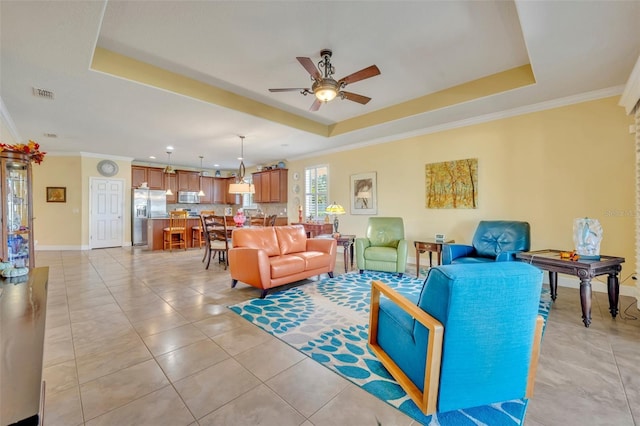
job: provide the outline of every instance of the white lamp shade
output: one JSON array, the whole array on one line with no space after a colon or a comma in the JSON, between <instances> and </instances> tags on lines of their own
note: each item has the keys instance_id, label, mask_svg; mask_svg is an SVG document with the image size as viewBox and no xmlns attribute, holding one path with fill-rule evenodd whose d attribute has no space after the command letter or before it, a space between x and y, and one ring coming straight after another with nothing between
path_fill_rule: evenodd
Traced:
<instances>
[{"instance_id":1,"label":"white lamp shade","mask_svg":"<svg viewBox=\"0 0 640 426\"><path fill-rule=\"evenodd\" d=\"M232 194L251 194L255 193L255 185L243 182L239 183L233 183L229 185L229 193Z\"/></svg>"}]
</instances>

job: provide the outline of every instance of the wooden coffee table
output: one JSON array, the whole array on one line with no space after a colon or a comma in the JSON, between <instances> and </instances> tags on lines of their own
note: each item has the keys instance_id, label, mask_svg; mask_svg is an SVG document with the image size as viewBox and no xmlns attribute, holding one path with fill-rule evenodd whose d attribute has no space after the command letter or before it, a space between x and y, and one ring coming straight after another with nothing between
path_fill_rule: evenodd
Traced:
<instances>
[{"instance_id":1,"label":"wooden coffee table","mask_svg":"<svg viewBox=\"0 0 640 426\"><path fill-rule=\"evenodd\" d=\"M557 294L557 272L575 276L580 279L580 294L583 324L588 328L591 322L591 300L592 296L591 281L593 277L608 274L607 285L610 313L614 319L618 313L619 283L618 275L622 269L621 264L625 262L625 258L601 255L600 260L580 260L575 261L560 258L560 250L547 249L543 250L517 253L516 258L549 272L549 280L552 300L556 300Z\"/></svg>"}]
</instances>

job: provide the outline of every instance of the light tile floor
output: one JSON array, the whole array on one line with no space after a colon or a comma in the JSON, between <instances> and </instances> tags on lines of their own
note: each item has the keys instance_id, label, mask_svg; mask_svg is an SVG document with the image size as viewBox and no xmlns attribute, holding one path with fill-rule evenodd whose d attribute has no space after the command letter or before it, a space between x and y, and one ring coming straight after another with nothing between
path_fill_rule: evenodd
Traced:
<instances>
[{"instance_id":1,"label":"light tile floor","mask_svg":"<svg viewBox=\"0 0 640 426\"><path fill-rule=\"evenodd\" d=\"M416 425L413 420L229 311L226 306L259 296L257 289L241 284L231 290L229 274L215 262L205 271L200 250L155 252L126 248L85 251L36 252L36 265L50 267L45 346L44 373L47 388L44 421L47 426L104 425L351 425ZM560 287L558 300L552 308L543 342L535 392L524 425L640 425L640 318L632 298L622 298L623 315L614 321L608 313L607 294L593 293L593 324L588 330L581 324L578 291ZM336 273L343 271L343 264L337 264Z\"/></svg>"}]
</instances>

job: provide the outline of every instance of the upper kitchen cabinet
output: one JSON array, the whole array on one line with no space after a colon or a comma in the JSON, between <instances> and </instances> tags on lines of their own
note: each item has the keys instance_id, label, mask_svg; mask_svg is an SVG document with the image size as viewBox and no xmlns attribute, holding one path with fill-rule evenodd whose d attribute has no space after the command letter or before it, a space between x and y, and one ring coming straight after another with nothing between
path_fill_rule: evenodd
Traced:
<instances>
[{"instance_id":1,"label":"upper kitchen cabinet","mask_svg":"<svg viewBox=\"0 0 640 426\"><path fill-rule=\"evenodd\" d=\"M200 176L199 172L191 171L177 170L177 179L178 191L193 191L198 192L200 189L200 184L199 180Z\"/></svg>"},{"instance_id":2,"label":"upper kitchen cabinet","mask_svg":"<svg viewBox=\"0 0 640 426\"><path fill-rule=\"evenodd\" d=\"M288 169L274 169L251 174L255 188L254 201L258 203L286 203L288 200L287 196L288 180Z\"/></svg>"},{"instance_id":3,"label":"upper kitchen cabinet","mask_svg":"<svg viewBox=\"0 0 640 426\"><path fill-rule=\"evenodd\" d=\"M148 167L132 165L131 169L132 175L132 182L131 184L132 188L138 188L146 181L148 186L151 189L155 189L159 190L164 189L163 170L162 168Z\"/></svg>"},{"instance_id":4,"label":"upper kitchen cabinet","mask_svg":"<svg viewBox=\"0 0 640 426\"><path fill-rule=\"evenodd\" d=\"M201 188L205 195L200 198L200 204L209 204L213 203L213 177L203 176L201 179Z\"/></svg>"},{"instance_id":5,"label":"upper kitchen cabinet","mask_svg":"<svg viewBox=\"0 0 640 426\"><path fill-rule=\"evenodd\" d=\"M233 182L235 178L230 178L215 177L213 180L213 188L212 195L213 193L213 198L212 202L215 204L241 204L241 199L239 195L235 194L229 194L229 184Z\"/></svg>"}]
</instances>

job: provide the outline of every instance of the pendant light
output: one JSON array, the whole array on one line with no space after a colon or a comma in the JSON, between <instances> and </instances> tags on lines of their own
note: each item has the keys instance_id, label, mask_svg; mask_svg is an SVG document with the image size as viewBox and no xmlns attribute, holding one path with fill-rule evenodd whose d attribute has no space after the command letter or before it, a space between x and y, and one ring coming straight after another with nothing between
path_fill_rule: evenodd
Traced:
<instances>
[{"instance_id":1,"label":"pendant light","mask_svg":"<svg viewBox=\"0 0 640 426\"><path fill-rule=\"evenodd\" d=\"M244 136L239 136L241 140L241 155L238 159L241 161L239 167L238 172L235 183L229 185L229 194L251 194L255 193L255 186L249 183L244 180L245 172L245 166L243 160L243 148Z\"/></svg>"},{"instance_id":2,"label":"pendant light","mask_svg":"<svg viewBox=\"0 0 640 426\"><path fill-rule=\"evenodd\" d=\"M199 156L200 160L200 167L199 186L200 190L199 191L197 195L199 196L197 197L203 197L206 195L205 194L202 188L202 184L203 166L203 156L201 155Z\"/></svg>"},{"instance_id":3,"label":"pendant light","mask_svg":"<svg viewBox=\"0 0 640 426\"><path fill-rule=\"evenodd\" d=\"M168 154L168 164L164 171L167 174L171 174L175 173L171 165L171 155L172 153L169 149L166 153ZM170 187L168 187L166 191L166 195L168 196L172 196L173 194Z\"/></svg>"}]
</instances>

